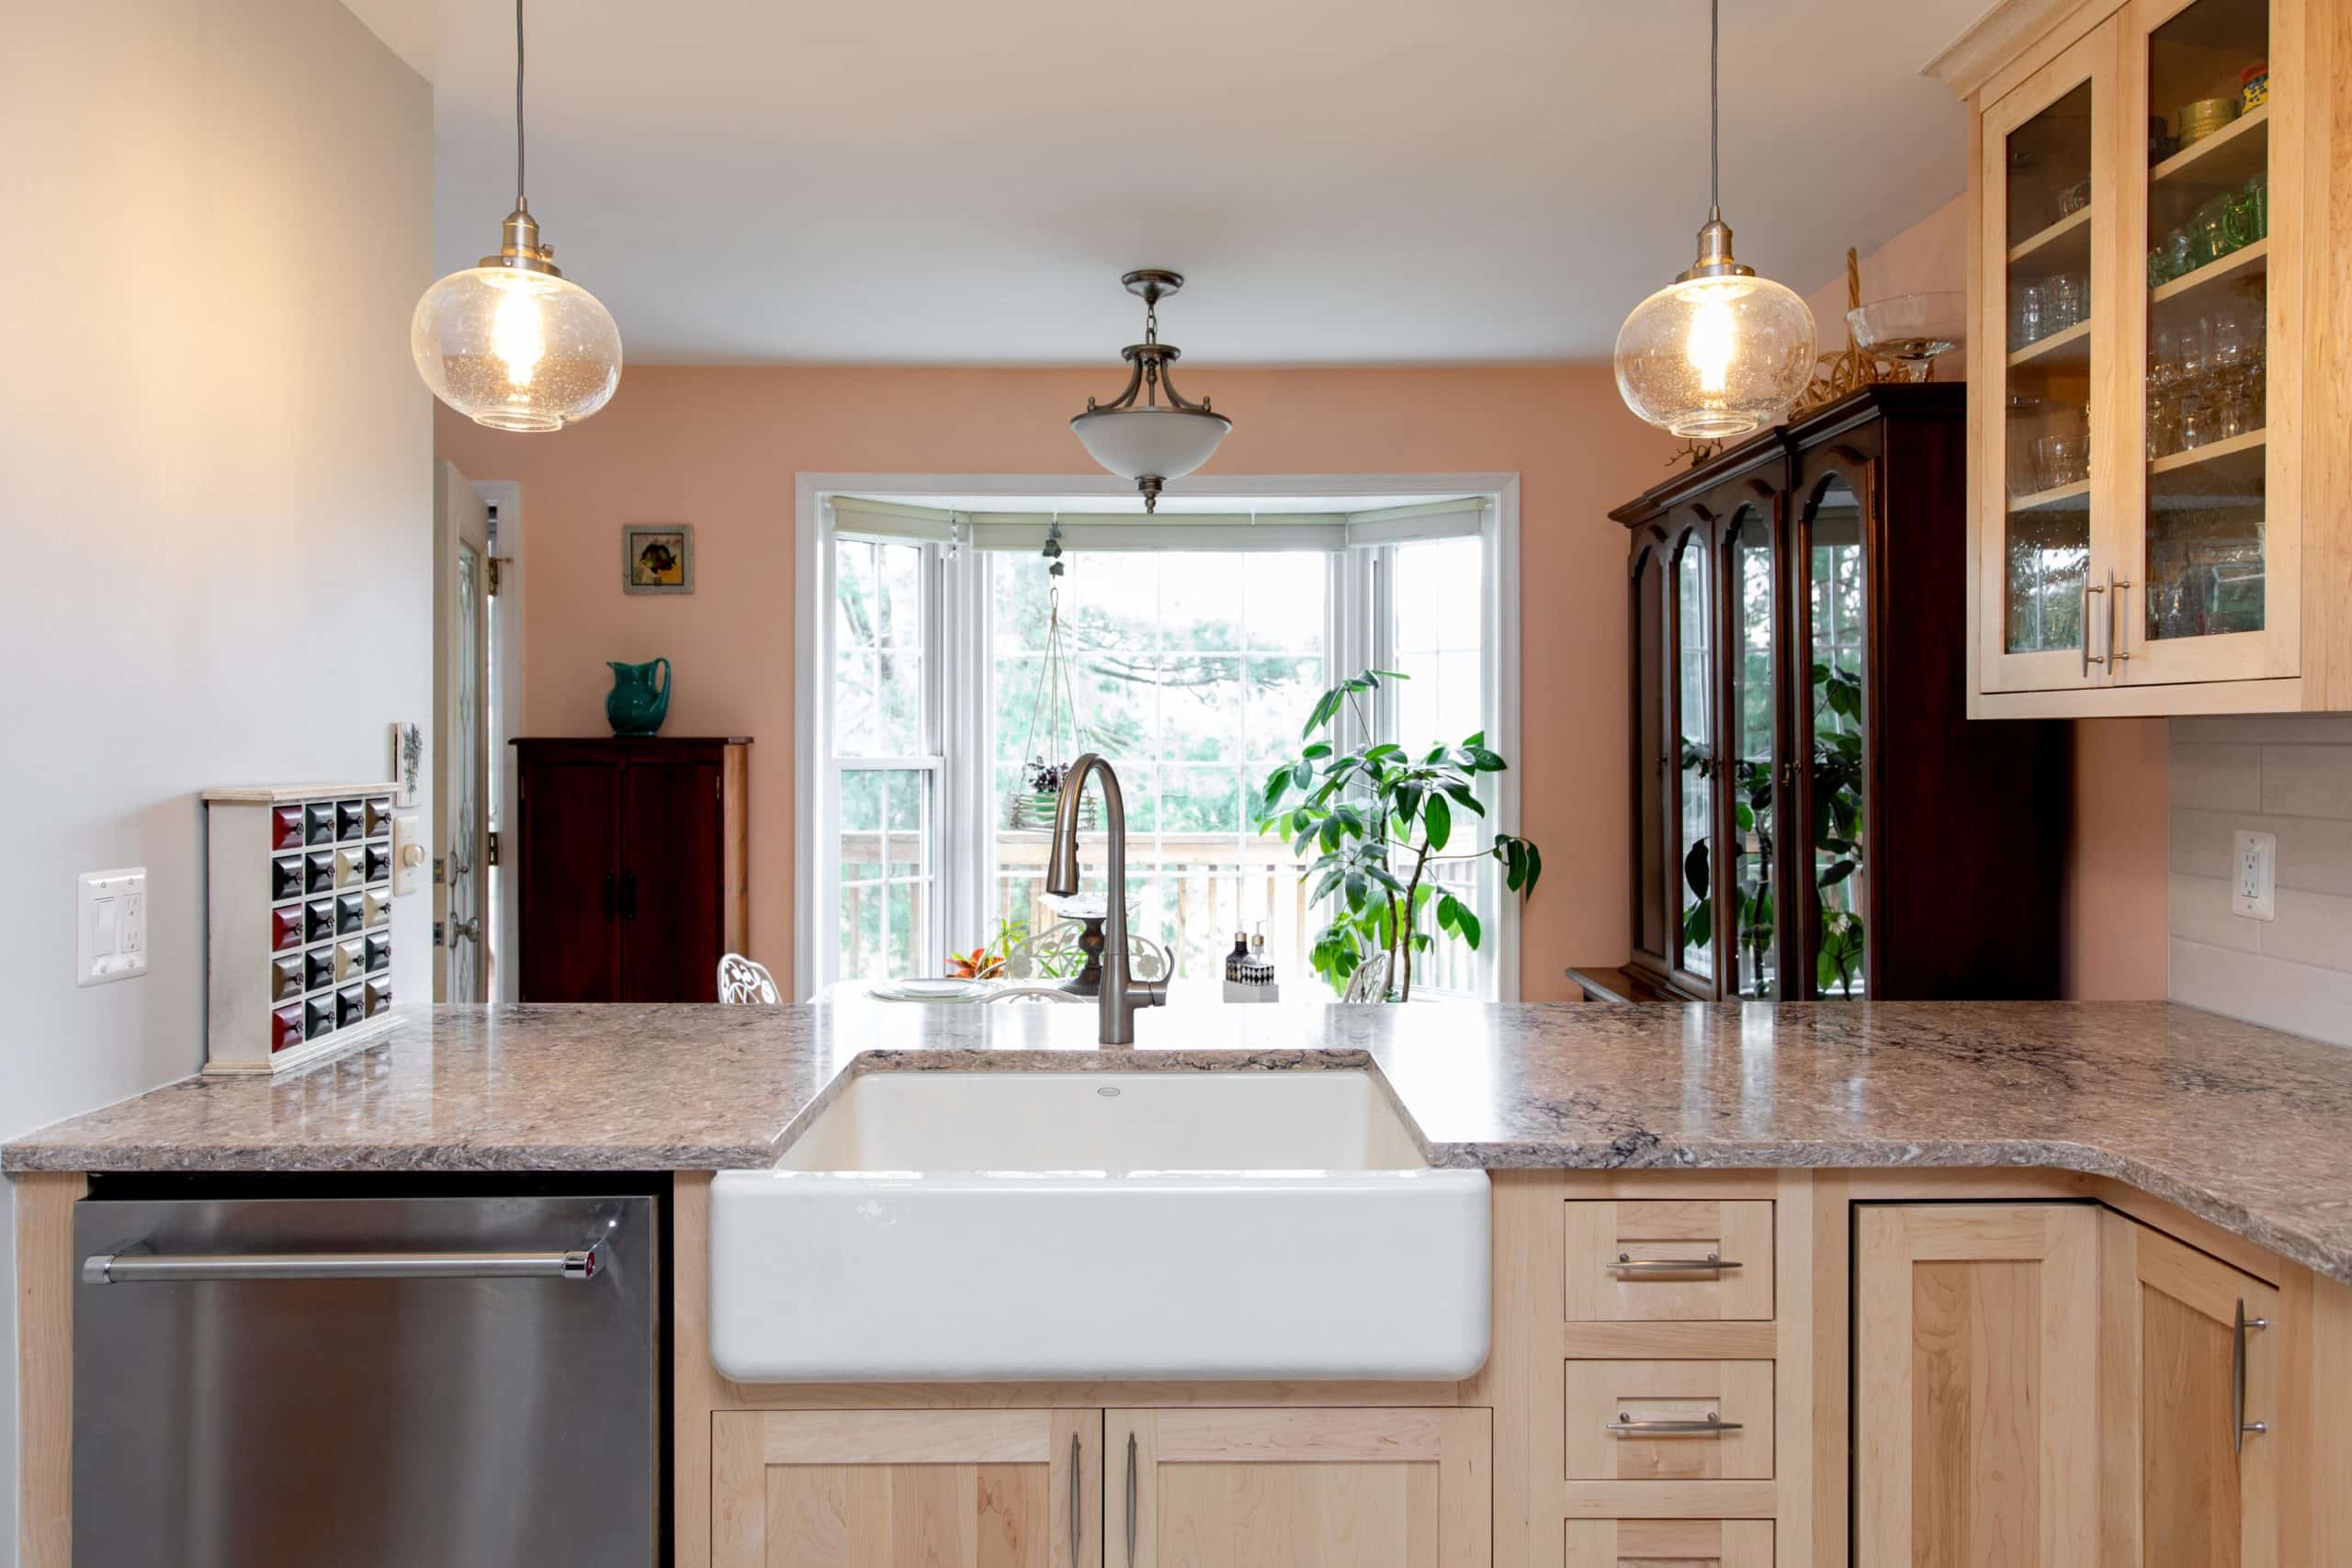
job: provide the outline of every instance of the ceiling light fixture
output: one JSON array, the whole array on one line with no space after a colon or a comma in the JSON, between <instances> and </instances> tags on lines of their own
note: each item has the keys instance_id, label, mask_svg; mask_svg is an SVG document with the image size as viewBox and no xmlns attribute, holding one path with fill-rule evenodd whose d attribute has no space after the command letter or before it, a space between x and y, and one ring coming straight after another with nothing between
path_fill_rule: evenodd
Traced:
<instances>
[{"instance_id":1,"label":"ceiling light fixture","mask_svg":"<svg viewBox=\"0 0 2352 1568\"><path fill-rule=\"evenodd\" d=\"M1136 482L1148 512L1153 512L1166 479L1189 474L1209 459L1232 426L1231 419L1213 412L1208 399L1190 402L1174 388L1167 371L1182 351L1157 339L1157 303L1182 288L1182 275L1160 269L1140 269L1123 276L1124 286L1147 302L1145 342L1123 348L1122 356L1131 367L1130 381L1116 400L1100 405L1090 397L1086 411L1070 421L1071 427L1092 457L1107 470ZM1167 406L1159 403L1161 391L1166 392Z\"/></svg>"},{"instance_id":2,"label":"ceiling light fixture","mask_svg":"<svg viewBox=\"0 0 2352 1568\"><path fill-rule=\"evenodd\" d=\"M500 252L436 282L420 300L412 321L412 351L420 373L435 398L481 424L512 432L551 432L594 414L611 400L621 378L621 344L614 320L594 295L561 276L526 204L525 183L523 0L515 0L516 202L503 223Z\"/></svg>"},{"instance_id":3,"label":"ceiling light fixture","mask_svg":"<svg viewBox=\"0 0 2352 1568\"><path fill-rule=\"evenodd\" d=\"M1713 440L1739 436L1783 420L1810 380L1817 355L1812 310L1793 290L1757 275L1732 255L1732 229L1721 220L1719 202L1718 0L1710 0L1710 214L1699 233L1695 265L1636 307L1619 332L1613 361L1621 396L1635 414L1681 438Z\"/></svg>"}]
</instances>

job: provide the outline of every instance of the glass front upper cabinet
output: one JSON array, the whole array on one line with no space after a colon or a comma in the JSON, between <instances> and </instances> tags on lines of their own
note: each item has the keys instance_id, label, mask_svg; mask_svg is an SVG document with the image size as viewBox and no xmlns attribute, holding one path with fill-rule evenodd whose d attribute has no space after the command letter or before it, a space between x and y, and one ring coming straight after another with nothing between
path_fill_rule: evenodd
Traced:
<instances>
[{"instance_id":1,"label":"glass front upper cabinet","mask_svg":"<svg viewBox=\"0 0 2352 1568\"><path fill-rule=\"evenodd\" d=\"M1712 980L1717 973L1713 941L1714 856L1712 844L1717 751L1713 706L1713 600L1708 542L1704 529L1694 528L1679 537L1673 558L1674 716L1677 738L1676 883L1679 889L1674 945L1680 969L1700 979Z\"/></svg>"},{"instance_id":2,"label":"glass front upper cabinet","mask_svg":"<svg viewBox=\"0 0 2352 1568\"><path fill-rule=\"evenodd\" d=\"M1977 342L1999 347L1983 359L2001 415L1989 424L2001 519L1983 533L1982 581L1999 596L1999 614L1984 618L1985 666L1991 690L2032 690L2089 684L2102 677L2098 602L2104 593L2109 521L2093 503L2109 459L2095 391L2111 349L2113 214L2112 139L2104 133L2116 82L2118 24L2110 18L1987 110L1983 144L1986 257L2002 259L1982 298Z\"/></svg>"},{"instance_id":3,"label":"glass front upper cabinet","mask_svg":"<svg viewBox=\"0 0 2352 1568\"><path fill-rule=\"evenodd\" d=\"M2269 353L2279 299L2273 299L2272 231L2294 220L2274 209L2275 161L2287 139L2272 135L2273 115L2284 113L2271 82L2272 0L2154 0L2129 7L2123 71L2146 144L2132 152L2125 275L2139 299L2124 343L2140 448L2130 455L2122 493L2132 532L2115 567L2110 655L2114 680L2138 684L2292 673L2293 642L2278 637L2280 613L2293 610L2272 587L2283 525L2291 541L2294 519L2278 517L2272 497L2295 493L2279 483L2268 434L2293 392L2274 395ZM2276 275L2291 291L2292 267Z\"/></svg>"},{"instance_id":4,"label":"glass front upper cabinet","mask_svg":"<svg viewBox=\"0 0 2352 1568\"><path fill-rule=\"evenodd\" d=\"M1868 710L1869 613L1861 506L1852 484L1837 475L1815 486L1806 499L1802 531L1809 665L1801 743L1807 754L1811 903L1804 923L1813 994L1825 998L1862 998L1867 987L1869 861L1865 725Z\"/></svg>"}]
</instances>

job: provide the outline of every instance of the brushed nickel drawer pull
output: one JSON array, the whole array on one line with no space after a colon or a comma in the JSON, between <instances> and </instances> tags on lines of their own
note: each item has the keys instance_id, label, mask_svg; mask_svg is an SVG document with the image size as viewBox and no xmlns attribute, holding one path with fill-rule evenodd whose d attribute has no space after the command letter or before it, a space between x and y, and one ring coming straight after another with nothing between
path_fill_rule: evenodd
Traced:
<instances>
[{"instance_id":1,"label":"brushed nickel drawer pull","mask_svg":"<svg viewBox=\"0 0 2352 1568\"><path fill-rule=\"evenodd\" d=\"M1723 1422L1717 1414L1711 1412L1704 1420L1640 1420L1621 1412L1615 1421L1602 1424L1603 1431L1618 1437L1694 1436L1717 1436L1744 1429L1744 1423Z\"/></svg>"},{"instance_id":2,"label":"brushed nickel drawer pull","mask_svg":"<svg viewBox=\"0 0 2352 1568\"><path fill-rule=\"evenodd\" d=\"M2249 1433L2263 1434L2268 1430L2266 1422L2248 1422L2245 1419L2247 1373L2247 1353L2246 1336L2249 1330L2267 1329L2269 1325L2267 1318L2246 1316L2243 1299L2236 1303L2233 1339L2231 1439L2233 1454L2242 1454L2245 1436Z\"/></svg>"},{"instance_id":3,"label":"brushed nickel drawer pull","mask_svg":"<svg viewBox=\"0 0 2352 1568\"><path fill-rule=\"evenodd\" d=\"M1656 1275L1701 1272L1716 1272L1744 1267L1739 1261L1723 1259L1711 1251L1704 1258L1671 1258L1634 1260L1622 1251L1614 1262L1604 1265L1607 1269L1621 1276Z\"/></svg>"},{"instance_id":4,"label":"brushed nickel drawer pull","mask_svg":"<svg viewBox=\"0 0 2352 1568\"><path fill-rule=\"evenodd\" d=\"M571 1250L543 1252L446 1252L188 1255L154 1255L133 1251L91 1255L83 1261L80 1277L85 1285L116 1285L124 1283L345 1280L458 1280L540 1278L583 1281L596 1277L603 1263L594 1246Z\"/></svg>"},{"instance_id":5,"label":"brushed nickel drawer pull","mask_svg":"<svg viewBox=\"0 0 2352 1568\"><path fill-rule=\"evenodd\" d=\"M1074 1432L1071 1439L1069 1463L1069 1505L1070 1551L1072 1562L1076 1563L1083 1560L1082 1539L1083 1514L1081 1480L1082 1471L1082 1452L1079 1435Z\"/></svg>"}]
</instances>

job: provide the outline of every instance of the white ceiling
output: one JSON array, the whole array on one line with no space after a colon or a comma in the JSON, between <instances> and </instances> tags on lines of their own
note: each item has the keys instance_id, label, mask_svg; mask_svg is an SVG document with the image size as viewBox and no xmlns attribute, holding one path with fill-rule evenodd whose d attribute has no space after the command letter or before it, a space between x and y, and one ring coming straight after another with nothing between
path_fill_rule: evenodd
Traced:
<instances>
[{"instance_id":1,"label":"white ceiling","mask_svg":"<svg viewBox=\"0 0 2352 1568\"><path fill-rule=\"evenodd\" d=\"M1486 362L1605 357L1628 308L1689 262L1706 198L1705 8L1702 0L1199 0L1182 6L1086 0L535 0L530 11L530 197L563 266L614 310L633 362L1105 363L1140 334L1140 310L1115 280L1136 265L1173 266L1192 282L1163 311L1163 334L1200 364ZM1805 292L1837 278L1849 243L1872 248L1962 190L1962 109L1917 68L1981 13L1987 0L1733 0L1724 7L1724 202L1743 260ZM449 271L492 249L512 197L512 8L502 0L345 0L436 86L436 261Z\"/></svg>"}]
</instances>

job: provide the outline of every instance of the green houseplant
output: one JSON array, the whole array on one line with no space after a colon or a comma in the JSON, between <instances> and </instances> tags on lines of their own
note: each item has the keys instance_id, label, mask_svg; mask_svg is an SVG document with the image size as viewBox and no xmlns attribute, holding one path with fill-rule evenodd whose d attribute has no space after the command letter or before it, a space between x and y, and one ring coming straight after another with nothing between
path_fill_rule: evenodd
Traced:
<instances>
[{"instance_id":1,"label":"green houseplant","mask_svg":"<svg viewBox=\"0 0 2352 1568\"><path fill-rule=\"evenodd\" d=\"M1531 840L1497 832L1488 847L1454 851L1457 814L1486 815L1476 793L1478 775L1504 771L1509 764L1476 733L1456 745L1439 744L1416 760L1393 741L1341 750L1337 726L1343 712L1354 717L1354 734L1374 733L1365 704L1382 682L1408 679L1395 671L1365 671L1322 693L1303 728L1301 750L1268 774L1255 813L1259 831L1282 834L1300 855L1317 851L1302 874L1317 901L1334 899L1332 919L1314 939L1312 966L1339 992L1368 957L1385 953L1394 999L1410 999L1414 955L1430 951L1441 935L1456 936L1475 951L1482 940L1481 923L1472 908L1428 879L1433 864L1490 857L1504 865L1508 890L1531 897L1542 870L1541 853Z\"/></svg>"}]
</instances>

